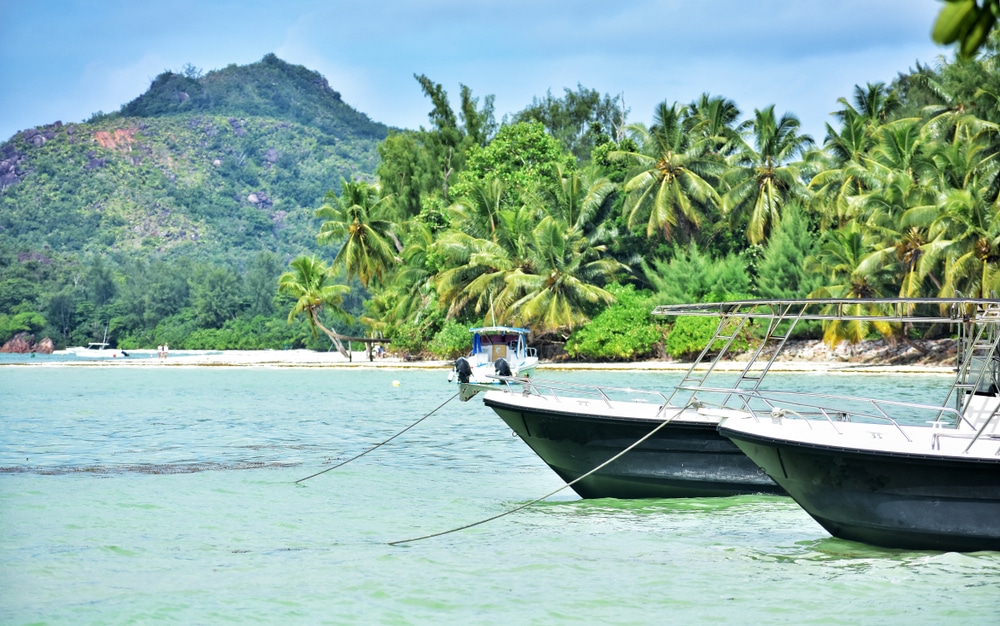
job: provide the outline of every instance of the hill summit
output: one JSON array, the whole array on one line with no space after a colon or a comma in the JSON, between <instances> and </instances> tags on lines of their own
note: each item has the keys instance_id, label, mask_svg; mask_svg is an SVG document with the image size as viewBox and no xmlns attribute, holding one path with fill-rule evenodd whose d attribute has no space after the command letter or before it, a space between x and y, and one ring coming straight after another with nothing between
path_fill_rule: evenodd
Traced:
<instances>
[{"instance_id":1,"label":"hill summit","mask_svg":"<svg viewBox=\"0 0 1000 626\"><path fill-rule=\"evenodd\" d=\"M327 191L338 189L341 179L372 178L377 161L376 144L387 136L388 128L349 106L319 73L268 54L254 64L228 67L204 74L188 65L181 73L165 72L156 77L148 90L113 114L99 114L81 124L55 123L17 133L0 147L0 249L23 255L88 252L244 259L265 249L287 257L314 247L316 226L313 214Z\"/></svg>"},{"instance_id":2,"label":"hill summit","mask_svg":"<svg viewBox=\"0 0 1000 626\"><path fill-rule=\"evenodd\" d=\"M333 89L322 75L299 65L288 64L270 52L257 63L244 66L230 65L202 76L198 69L187 66L181 74L168 71L157 76L147 92L121 107L121 115L135 117L155 117L197 114L255 116L282 119L314 127L341 138L350 137L380 139L386 136L386 126L374 122L342 101L341 94Z\"/></svg>"}]
</instances>

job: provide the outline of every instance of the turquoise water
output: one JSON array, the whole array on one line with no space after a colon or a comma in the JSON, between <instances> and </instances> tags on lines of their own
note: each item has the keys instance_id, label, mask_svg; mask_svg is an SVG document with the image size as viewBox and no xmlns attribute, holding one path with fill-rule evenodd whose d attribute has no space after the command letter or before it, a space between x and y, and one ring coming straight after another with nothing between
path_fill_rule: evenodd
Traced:
<instances>
[{"instance_id":1,"label":"turquoise water","mask_svg":"<svg viewBox=\"0 0 1000 626\"><path fill-rule=\"evenodd\" d=\"M0 369L0 624L244 623L425 624L563 624L762 623L829 624L996 623L1000 602L1000 552L964 554L883 550L832 538L788 498L760 496L667 501L580 500L567 490L520 512L459 532L394 547L389 542L440 532L502 513L556 489L563 483L480 401L450 402L421 424L365 457L297 485L294 481L349 458L388 438L445 402L456 390L445 382L447 371L232 368L92 368L11 366ZM937 376L784 376L780 384L875 396L892 389L909 401L941 399L948 381ZM636 387L665 386L680 377L659 373L558 373L544 377Z\"/></svg>"}]
</instances>

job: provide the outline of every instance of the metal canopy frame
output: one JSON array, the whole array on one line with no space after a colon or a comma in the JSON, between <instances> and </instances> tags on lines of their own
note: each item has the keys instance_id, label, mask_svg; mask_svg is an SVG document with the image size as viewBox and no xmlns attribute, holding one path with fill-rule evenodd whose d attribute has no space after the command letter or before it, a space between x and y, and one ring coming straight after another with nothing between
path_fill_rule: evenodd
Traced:
<instances>
[{"instance_id":1,"label":"metal canopy frame","mask_svg":"<svg viewBox=\"0 0 1000 626\"><path fill-rule=\"evenodd\" d=\"M666 305L657 306L651 314L661 316L723 316L731 318L774 319L786 320L793 316L796 320L834 321L876 321L926 324L971 321L1000 324L1000 299L948 298L874 298L868 299L828 298L823 299L769 300L744 300L724 302ZM935 312L928 309L937 308Z\"/></svg>"}]
</instances>

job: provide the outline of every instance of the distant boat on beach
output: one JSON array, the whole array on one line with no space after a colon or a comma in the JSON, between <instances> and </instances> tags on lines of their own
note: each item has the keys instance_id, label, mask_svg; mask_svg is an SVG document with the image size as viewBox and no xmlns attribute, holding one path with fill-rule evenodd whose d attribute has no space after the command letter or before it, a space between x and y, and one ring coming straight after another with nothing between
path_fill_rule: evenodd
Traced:
<instances>
[{"instance_id":1,"label":"distant boat on beach","mask_svg":"<svg viewBox=\"0 0 1000 626\"><path fill-rule=\"evenodd\" d=\"M81 358L113 358L126 357L130 356L127 351L111 348L109 343L104 342L90 342L87 346L83 346L67 348L67 352Z\"/></svg>"}]
</instances>

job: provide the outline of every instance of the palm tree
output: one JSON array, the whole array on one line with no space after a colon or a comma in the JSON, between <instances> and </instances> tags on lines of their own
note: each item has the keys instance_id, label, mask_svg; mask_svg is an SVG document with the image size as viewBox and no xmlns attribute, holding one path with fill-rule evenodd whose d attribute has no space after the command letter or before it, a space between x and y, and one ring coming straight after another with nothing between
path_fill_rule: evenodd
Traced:
<instances>
[{"instance_id":1,"label":"palm tree","mask_svg":"<svg viewBox=\"0 0 1000 626\"><path fill-rule=\"evenodd\" d=\"M877 143L866 160L866 164L878 178L885 180L894 172L899 172L918 183L928 181L936 174L937 168L926 147L928 139L922 131L922 126L919 120L906 118L884 125L880 130Z\"/></svg>"},{"instance_id":2,"label":"palm tree","mask_svg":"<svg viewBox=\"0 0 1000 626\"><path fill-rule=\"evenodd\" d=\"M684 127L684 107L663 103L657 106L652 127L647 130L639 124L630 128L637 137L641 149L637 152L614 152L611 157L631 159L638 163L639 172L626 182L624 190L627 195L624 207L630 229L645 220L647 238L659 233L667 240L673 239L674 231L685 226L698 227L702 221L701 206L706 205L720 206L721 200L710 181L722 171L719 162L706 155L705 145L694 145Z\"/></svg>"},{"instance_id":3,"label":"palm tree","mask_svg":"<svg viewBox=\"0 0 1000 626\"><path fill-rule=\"evenodd\" d=\"M498 227L499 213L507 205L509 192L505 183L497 177L469 181L466 193L446 210L453 227L473 236L489 239L493 237Z\"/></svg>"},{"instance_id":4,"label":"palm tree","mask_svg":"<svg viewBox=\"0 0 1000 626\"><path fill-rule=\"evenodd\" d=\"M863 265L871 267L880 267L895 272L899 286L898 295L902 297L919 297L926 296L925 279L929 279L939 292L941 285L934 272L942 247L941 242L930 239L927 225L923 223L922 215L929 207L920 206L911 208L897 221L886 221L880 224L869 223L871 235L879 237L881 241L876 250L863 260Z\"/></svg>"},{"instance_id":5,"label":"palm tree","mask_svg":"<svg viewBox=\"0 0 1000 626\"><path fill-rule=\"evenodd\" d=\"M809 297L822 298L865 298L886 297L891 283L891 271L879 262L879 258L874 254L875 239L856 222L851 220L845 227L827 233L816 255L807 259L807 269L827 276L827 285L811 293ZM843 340L855 343L866 338L873 328L887 336L894 335L894 329L890 324L862 321L832 321L824 327L824 341L833 346Z\"/></svg>"},{"instance_id":6,"label":"palm tree","mask_svg":"<svg viewBox=\"0 0 1000 626\"><path fill-rule=\"evenodd\" d=\"M894 89L887 88L885 84L881 82L867 84L865 89L855 84L854 91L854 104L850 103L843 97L837 99L843 105L842 109L833 114L845 120L848 116L853 116L862 120L866 129L870 135L874 135L880 127L890 121L893 115L902 108L902 102Z\"/></svg>"},{"instance_id":7,"label":"palm tree","mask_svg":"<svg viewBox=\"0 0 1000 626\"><path fill-rule=\"evenodd\" d=\"M508 312L517 314L523 323L530 325L537 332L556 332L569 331L588 322L595 305L608 305L614 301L614 296L597 284L606 282L613 276L627 272L628 268L612 258L603 256L606 248L592 246L585 237L574 234L564 221L548 216L539 223L534 232L537 256L537 271L529 274L518 269L506 275L504 288L498 295L498 301L511 303L505 308Z\"/></svg>"},{"instance_id":8,"label":"palm tree","mask_svg":"<svg viewBox=\"0 0 1000 626\"><path fill-rule=\"evenodd\" d=\"M434 251L442 259L443 268L433 280L442 303L448 303L448 317L456 317L470 313L480 316L498 314L502 321L508 321L504 312L509 302L498 301L508 273L518 270L528 273L534 272L535 264L533 235L532 231L537 223L537 213L523 204L519 207L499 210L496 214L496 228L487 238L456 229L445 234L434 243Z\"/></svg>"},{"instance_id":9,"label":"palm tree","mask_svg":"<svg viewBox=\"0 0 1000 626\"><path fill-rule=\"evenodd\" d=\"M401 254L402 264L394 274L391 283L371 294L371 298L366 304L366 315L359 319L376 332L387 333L394 327L405 322L419 319L432 309L436 296L434 288L434 265L433 250L435 235L431 226L420 220L410 220L403 225L406 244Z\"/></svg>"},{"instance_id":10,"label":"palm tree","mask_svg":"<svg viewBox=\"0 0 1000 626\"><path fill-rule=\"evenodd\" d=\"M588 319L595 304L612 302L613 297L600 286L617 274L628 272L627 267L605 255L606 247L597 243L593 232L589 238L579 226L568 224L559 213L538 218L539 212L523 205L515 209L503 209L498 213L497 228L492 239L479 238L464 232L452 231L439 239L433 247L445 267L435 278L435 286L442 302L449 304L448 317L472 315L530 327L536 332L558 332L576 327Z\"/></svg>"},{"instance_id":11,"label":"palm tree","mask_svg":"<svg viewBox=\"0 0 1000 626\"><path fill-rule=\"evenodd\" d=\"M770 227L778 222L782 207L791 196L803 194L804 188L800 175L800 166L793 161L813 143L811 136L797 134L801 124L794 115L786 113L779 119L775 118L774 105L756 111L750 129L750 143L742 136L738 142L738 151L729 159L732 167L723 178L729 188L723 200L724 211L734 219L749 211L747 235L751 243L758 244L765 240Z\"/></svg>"},{"instance_id":12,"label":"palm tree","mask_svg":"<svg viewBox=\"0 0 1000 626\"><path fill-rule=\"evenodd\" d=\"M996 261L997 257L996 198L997 152L994 146L995 132L983 121L965 119L946 127L945 141L935 139L928 124L921 128L906 119L886 126L886 133L873 157L873 170L885 179L882 188L873 195L875 209L868 220L882 235L886 245L895 246L898 259L911 269L904 276L904 289L914 289L925 277L931 279L941 297L958 293L987 295L997 287ZM933 275L938 269L943 272L943 284Z\"/></svg>"},{"instance_id":13,"label":"palm tree","mask_svg":"<svg viewBox=\"0 0 1000 626\"><path fill-rule=\"evenodd\" d=\"M325 220L319 231L318 238L320 242L344 240L332 265L344 264L348 279L356 275L366 289L372 280L381 283L398 260L395 253L402 248L393 232L394 224L385 213L390 209L386 197L380 198L378 187L361 181L344 181L340 198L331 192L326 193L324 205L316 211L316 216Z\"/></svg>"},{"instance_id":14,"label":"palm tree","mask_svg":"<svg viewBox=\"0 0 1000 626\"><path fill-rule=\"evenodd\" d=\"M953 189L944 193L939 206L940 214L931 225L931 237L939 240L944 261L944 273L945 279L940 292L940 297L953 297L959 293L970 297L993 298L1000 285L1000 273L997 266L1000 261L1000 220L996 219L996 207L985 199L981 189L976 184L964 189Z\"/></svg>"},{"instance_id":15,"label":"palm tree","mask_svg":"<svg viewBox=\"0 0 1000 626\"><path fill-rule=\"evenodd\" d=\"M688 105L685 126L687 132L694 135L694 144L702 146L709 155L728 156L736 144L740 133L745 130L747 122L738 125L740 111L734 101L720 96L713 96L704 92L699 98Z\"/></svg>"},{"instance_id":16,"label":"palm tree","mask_svg":"<svg viewBox=\"0 0 1000 626\"><path fill-rule=\"evenodd\" d=\"M987 200L995 201L1000 190L1000 126L970 116L957 121L951 130L937 141L930 141L928 151L929 159L934 165L928 169L936 170L938 183L942 188L966 189L975 184L979 184L986 196Z\"/></svg>"},{"instance_id":17,"label":"palm tree","mask_svg":"<svg viewBox=\"0 0 1000 626\"><path fill-rule=\"evenodd\" d=\"M317 337L317 327L326 334L341 354L350 358L341 341L346 338L332 329L327 328L320 322L320 315L326 308L341 318L349 319L348 315L342 308L343 298L350 290L350 286L330 283L332 277L330 269L322 261L312 257L300 256L291 262L292 270L281 275L279 279L279 292L295 299L295 303L288 317L288 324L301 314L306 316L314 337Z\"/></svg>"},{"instance_id":18,"label":"palm tree","mask_svg":"<svg viewBox=\"0 0 1000 626\"><path fill-rule=\"evenodd\" d=\"M866 131L865 122L862 116L852 111L844 113L839 131L826 124L825 151L814 150L807 153L806 158L810 164L820 163L818 170L810 180L809 187L817 192L816 199L824 203L823 216L837 227L844 226L855 214L855 197L873 188L875 184L863 161L875 143L873 137Z\"/></svg>"},{"instance_id":19,"label":"palm tree","mask_svg":"<svg viewBox=\"0 0 1000 626\"><path fill-rule=\"evenodd\" d=\"M607 178L599 175L599 169L594 166L581 170L575 169L568 171L561 165L557 165L558 184L551 189L528 197L538 206L539 215L552 215L567 224L575 234L581 234L590 238L602 239L608 236L606 230L610 225L608 220L617 187Z\"/></svg>"}]
</instances>

